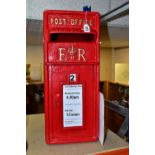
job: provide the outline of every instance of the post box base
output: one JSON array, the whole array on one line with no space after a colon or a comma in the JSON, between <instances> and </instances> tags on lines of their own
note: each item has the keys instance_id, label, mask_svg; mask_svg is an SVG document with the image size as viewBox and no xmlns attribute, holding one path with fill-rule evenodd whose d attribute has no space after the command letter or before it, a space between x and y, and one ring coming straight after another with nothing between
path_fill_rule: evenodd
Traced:
<instances>
[{"instance_id":1,"label":"post box base","mask_svg":"<svg viewBox=\"0 0 155 155\"><path fill-rule=\"evenodd\" d=\"M47 138L46 140L46 144L61 144L72 143L76 143L87 142L91 142L99 140L98 139L98 137L91 137L89 138L84 139L78 138L80 139L74 139L70 140L69 138L69 140L65 139L54 139L51 141L50 142Z\"/></svg>"}]
</instances>

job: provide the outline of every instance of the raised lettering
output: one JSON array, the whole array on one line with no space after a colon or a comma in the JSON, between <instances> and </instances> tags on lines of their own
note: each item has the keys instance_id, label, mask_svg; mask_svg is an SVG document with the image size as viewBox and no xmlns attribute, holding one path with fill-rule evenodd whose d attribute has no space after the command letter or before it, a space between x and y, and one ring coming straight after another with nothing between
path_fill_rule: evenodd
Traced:
<instances>
[{"instance_id":1,"label":"raised lettering","mask_svg":"<svg viewBox=\"0 0 155 155\"><path fill-rule=\"evenodd\" d=\"M59 18L59 25L62 25L62 20L63 19Z\"/></svg>"},{"instance_id":2,"label":"raised lettering","mask_svg":"<svg viewBox=\"0 0 155 155\"><path fill-rule=\"evenodd\" d=\"M58 25L58 19L56 17L55 19L54 22L55 20L55 25Z\"/></svg>"},{"instance_id":3,"label":"raised lettering","mask_svg":"<svg viewBox=\"0 0 155 155\"><path fill-rule=\"evenodd\" d=\"M66 20L67 19L63 18L64 25L66 25Z\"/></svg>"},{"instance_id":4,"label":"raised lettering","mask_svg":"<svg viewBox=\"0 0 155 155\"><path fill-rule=\"evenodd\" d=\"M53 18L50 19L50 24L53 24Z\"/></svg>"},{"instance_id":5,"label":"raised lettering","mask_svg":"<svg viewBox=\"0 0 155 155\"><path fill-rule=\"evenodd\" d=\"M92 19L86 20L88 19L80 19L74 18L76 19L72 18L71 17L70 22L70 23L72 26L77 25L79 26L84 24L87 23L91 26L95 25L94 24L94 21ZM50 21L49 21L52 26L52 24L57 25L67 25L68 23L67 22L69 22L69 21L66 20L68 19L64 18L60 18L56 17L57 18L50 18Z\"/></svg>"},{"instance_id":6,"label":"raised lettering","mask_svg":"<svg viewBox=\"0 0 155 155\"><path fill-rule=\"evenodd\" d=\"M65 48L59 48L59 61L63 61L66 60L65 53Z\"/></svg>"},{"instance_id":7,"label":"raised lettering","mask_svg":"<svg viewBox=\"0 0 155 155\"><path fill-rule=\"evenodd\" d=\"M82 57L83 61L86 61L85 56L84 58L85 50L84 49L80 49L79 47L78 52L78 61L80 61Z\"/></svg>"},{"instance_id":8,"label":"raised lettering","mask_svg":"<svg viewBox=\"0 0 155 155\"><path fill-rule=\"evenodd\" d=\"M78 21L78 19L75 19L74 22L75 24L73 25L77 25Z\"/></svg>"},{"instance_id":9,"label":"raised lettering","mask_svg":"<svg viewBox=\"0 0 155 155\"><path fill-rule=\"evenodd\" d=\"M74 19L71 19L71 25L74 25Z\"/></svg>"},{"instance_id":10,"label":"raised lettering","mask_svg":"<svg viewBox=\"0 0 155 155\"><path fill-rule=\"evenodd\" d=\"M92 20L90 20L90 26L94 25L92 24Z\"/></svg>"},{"instance_id":11,"label":"raised lettering","mask_svg":"<svg viewBox=\"0 0 155 155\"><path fill-rule=\"evenodd\" d=\"M82 19L79 19L79 25L82 25Z\"/></svg>"}]
</instances>

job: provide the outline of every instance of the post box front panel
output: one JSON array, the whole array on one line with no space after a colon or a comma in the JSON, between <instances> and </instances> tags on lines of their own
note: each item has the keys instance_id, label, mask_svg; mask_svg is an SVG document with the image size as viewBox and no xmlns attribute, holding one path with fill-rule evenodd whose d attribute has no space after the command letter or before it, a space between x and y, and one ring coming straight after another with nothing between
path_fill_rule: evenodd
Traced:
<instances>
[{"instance_id":1,"label":"post box front panel","mask_svg":"<svg viewBox=\"0 0 155 155\"><path fill-rule=\"evenodd\" d=\"M97 132L98 123L97 119L98 111L98 106L94 103L98 102L98 95L96 91L98 88L98 77L92 76L96 73L98 73L98 67L95 65L78 65L80 66L74 65L70 66L66 65L61 66L53 65L49 65L49 75L48 73L49 79L49 115L50 121L49 125L50 129L50 141L54 143L57 142L62 142L67 140L67 142L74 141L83 141L97 139L98 131ZM71 96L79 99L71 103L78 104L79 101L82 105L76 105L76 111L70 104L68 107L69 113L65 112L64 110L68 110L64 106L64 97L65 93L74 94L67 97L69 101ZM72 115L70 121L73 121L69 124L64 122L66 118L64 118L65 116L69 118L67 114L71 115L75 114L74 118ZM76 75L76 81L72 81L70 78L70 75ZM64 92L64 89L67 85L68 89L70 85L71 86L68 90ZM73 90L71 87L75 87Z\"/></svg>"},{"instance_id":2,"label":"post box front panel","mask_svg":"<svg viewBox=\"0 0 155 155\"><path fill-rule=\"evenodd\" d=\"M66 63L73 62L81 63L96 62L94 63L99 62L99 59L97 51L96 53L97 48L94 42L90 43L76 43L70 42L72 43L49 43L48 46L48 62L57 63L61 63L68 62Z\"/></svg>"}]
</instances>

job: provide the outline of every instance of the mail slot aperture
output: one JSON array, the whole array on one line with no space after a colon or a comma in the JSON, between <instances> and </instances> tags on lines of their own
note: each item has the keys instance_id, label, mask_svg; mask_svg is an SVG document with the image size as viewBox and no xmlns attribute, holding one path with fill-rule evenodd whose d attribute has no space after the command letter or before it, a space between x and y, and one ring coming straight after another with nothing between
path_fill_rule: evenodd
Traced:
<instances>
[{"instance_id":1,"label":"mail slot aperture","mask_svg":"<svg viewBox=\"0 0 155 155\"><path fill-rule=\"evenodd\" d=\"M82 34L78 33L51 33L50 36L50 41L53 42L94 42L96 39L96 35L92 33L80 33Z\"/></svg>"}]
</instances>

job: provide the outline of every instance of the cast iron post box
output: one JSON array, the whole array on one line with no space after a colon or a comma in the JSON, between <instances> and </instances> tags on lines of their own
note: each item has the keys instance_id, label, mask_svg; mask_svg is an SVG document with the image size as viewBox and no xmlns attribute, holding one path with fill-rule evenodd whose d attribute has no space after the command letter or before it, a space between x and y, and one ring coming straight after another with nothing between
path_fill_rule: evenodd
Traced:
<instances>
[{"instance_id":1,"label":"cast iron post box","mask_svg":"<svg viewBox=\"0 0 155 155\"><path fill-rule=\"evenodd\" d=\"M67 11L60 11L48 10L44 12L43 24L44 36L44 91L45 125L45 136L47 144L56 143L66 143L77 142L94 141L98 139L99 113L99 67L100 35L99 37L100 29L100 19L99 13L95 12Z\"/></svg>"}]
</instances>

